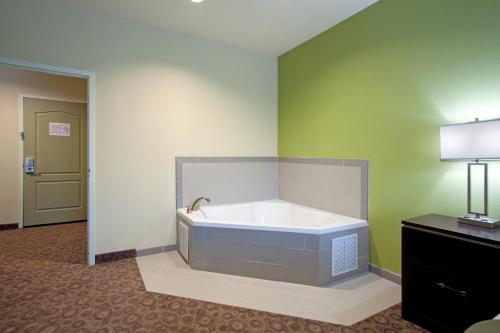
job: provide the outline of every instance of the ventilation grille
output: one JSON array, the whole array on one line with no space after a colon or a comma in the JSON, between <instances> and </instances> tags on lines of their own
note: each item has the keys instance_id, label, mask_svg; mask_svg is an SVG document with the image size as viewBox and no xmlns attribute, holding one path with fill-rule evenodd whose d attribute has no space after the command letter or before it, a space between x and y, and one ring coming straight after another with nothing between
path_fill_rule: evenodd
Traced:
<instances>
[{"instance_id":1,"label":"ventilation grille","mask_svg":"<svg viewBox=\"0 0 500 333\"><path fill-rule=\"evenodd\" d=\"M187 226L182 222L178 220L178 247L179 251L186 261L189 261L189 230Z\"/></svg>"},{"instance_id":2,"label":"ventilation grille","mask_svg":"<svg viewBox=\"0 0 500 333\"><path fill-rule=\"evenodd\" d=\"M357 259L358 255L357 254L358 236L359 235L355 234L345 236L332 239L332 277L333 277L352 271L356 270L358 268Z\"/></svg>"}]
</instances>

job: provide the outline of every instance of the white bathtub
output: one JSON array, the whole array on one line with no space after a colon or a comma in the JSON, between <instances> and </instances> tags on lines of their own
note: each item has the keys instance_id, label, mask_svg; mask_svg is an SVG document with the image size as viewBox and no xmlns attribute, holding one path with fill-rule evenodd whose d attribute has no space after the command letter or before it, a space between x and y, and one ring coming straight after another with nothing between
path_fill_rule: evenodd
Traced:
<instances>
[{"instance_id":1,"label":"white bathtub","mask_svg":"<svg viewBox=\"0 0 500 333\"><path fill-rule=\"evenodd\" d=\"M197 211L187 214L186 208L178 209L178 212L194 226L224 228L291 232L309 234L322 234L362 227L367 226L367 221L332 213L327 212L279 200L266 201L202 207Z\"/></svg>"}]
</instances>

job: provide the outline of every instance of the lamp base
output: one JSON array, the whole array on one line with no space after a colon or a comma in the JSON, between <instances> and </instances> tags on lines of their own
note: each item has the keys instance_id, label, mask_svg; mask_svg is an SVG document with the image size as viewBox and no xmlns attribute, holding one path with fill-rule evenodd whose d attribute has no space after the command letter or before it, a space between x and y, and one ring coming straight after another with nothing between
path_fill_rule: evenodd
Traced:
<instances>
[{"instance_id":1,"label":"lamp base","mask_svg":"<svg viewBox=\"0 0 500 333\"><path fill-rule=\"evenodd\" d=\"M458 222L463 224L467 224L476 226L488 228L492 229L500 226L500 221L486 217L465 216L463 217L458 217Z\"/></svg>"}]
</instances>

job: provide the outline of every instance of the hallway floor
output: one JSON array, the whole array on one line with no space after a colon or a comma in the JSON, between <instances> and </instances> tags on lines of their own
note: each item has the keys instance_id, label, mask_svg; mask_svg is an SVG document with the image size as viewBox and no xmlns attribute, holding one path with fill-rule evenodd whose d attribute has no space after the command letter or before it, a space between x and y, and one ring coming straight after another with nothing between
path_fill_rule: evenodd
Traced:
<instances>
[{"instance_id":1,"label":"hallway floor","mask_svg":"<svg viewBox=\"0 0 500 333\"><path fill-rule=\"evenodd\" d=\"M87 222L75 222L73 223L56 224L47 226L41 226L18 229L0 231L0 255L13 258L71 263L78 264L87 264Z\"/></svg>"},{"instance_id":2,"label":"hallway floor","mask_svg":"<svg viewBox=\"0 0 500 333\"><path fill-rule=\"evenodd\" d=\"M74 237L77 228L86 228L83 223L16 230L0 231L0 318L0 332L324 332L426 332L417 326L402 320L400 305L393 306L349 327L282 315L155 293L146 291L136 260L125 260L91 267L78 263L85 259L85 238Z\"/></svg>"}]
</instances>

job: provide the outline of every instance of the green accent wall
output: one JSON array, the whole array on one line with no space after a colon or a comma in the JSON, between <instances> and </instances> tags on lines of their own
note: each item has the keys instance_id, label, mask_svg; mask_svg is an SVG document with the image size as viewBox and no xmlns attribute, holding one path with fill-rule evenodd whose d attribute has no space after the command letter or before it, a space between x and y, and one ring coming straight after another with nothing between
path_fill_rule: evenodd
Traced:
<instances>
[{"instance_id":1,"label":"green accent wall","mask_svg":"<svg viewBox=\"0 0 500 333\"><path fill-rule=\"evenodd\" d=\"M280 156L293 156L363 158L370 159L370 196L371 260L375 265L400 273L401 242L400 229L402 219L432 212L457 216L466 212L466 176L467 164L463 162L440 162L439 126L443 124L471 121L476 117L483 119L500 118L500 0L382 0L338 25L279 57L279 131L278 148ZM490 162L490 216L500 217L500 164Z\"/></svg>"}]
</instances>

